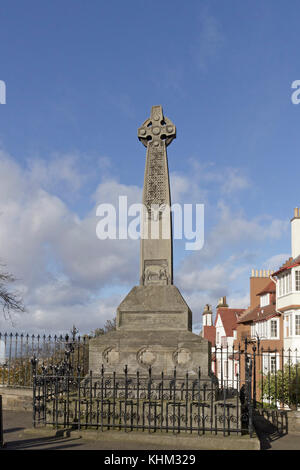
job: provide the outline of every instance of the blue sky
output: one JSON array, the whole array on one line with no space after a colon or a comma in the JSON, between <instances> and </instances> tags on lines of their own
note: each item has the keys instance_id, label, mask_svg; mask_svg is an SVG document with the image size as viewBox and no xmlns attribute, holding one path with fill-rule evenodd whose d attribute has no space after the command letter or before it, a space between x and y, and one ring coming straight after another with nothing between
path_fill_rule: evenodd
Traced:
<instances>
[{"instance_id":1,"label":"blue sky","mask_svg":"<svg viewBox=\"0 0 300 470\"><path fill-rule=\"evenodd\" d=\"M140 201L146 151L137 138L137 128L149 116L151 105L162 104L165 114L177 125L177 138L168 149L173 201L205 203L205 248L199 253L184 252L182 242L174 243L175 281L193 310L195 330L200 327L201 313L206 302L215 306L220 295L227 295L231 306L247 307L250 269L275 268L290 254L290 220L294 207L300 206L298 141L300 118L300 107L291 103L291 83L299 78L299 1L244 0L176 1L68 1L5 1L1 1L0 57L0 79L6 82L8 102L0 107L0 258L18 277L28 312L15 318L15 328L45 331L69 330L74 322L83 332L96 328L113 315L120 300L138 280L139 242L102 243L95 236L97 203L113 201L120 194L126 194L132 202ZM0 329L11 327L4 320L0 320Z\"/></svg>"}]
</instances>

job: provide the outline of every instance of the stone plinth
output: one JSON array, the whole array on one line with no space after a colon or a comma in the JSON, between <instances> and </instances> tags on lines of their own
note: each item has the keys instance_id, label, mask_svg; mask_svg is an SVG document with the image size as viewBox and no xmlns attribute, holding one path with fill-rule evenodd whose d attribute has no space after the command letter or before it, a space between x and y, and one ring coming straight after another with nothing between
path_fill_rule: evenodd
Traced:
<instances>
[{"instance_id":1,"label":"stone plinth","mask_svg":"<svg viewBox=\"0 0 300 470\"><path fill-rule=\"evenodd\" d=\"M188 306L177 288L173 285L168 285L160 286L151 285L147 286L135 286L120 304L117 310L117 330L155 330L159 331L166 330L176 330L181 331L192 330L192 314Z\"/></svg>"},{"instance_id":2,"label":"stone plinth","mask_svg":"<svg viewBox=\"0 0 300 470\"><path fill-rule=\"evenodd\" d=\"M133 331L118 331L112 332L90 341L90 353L89 362L90 368L95 374L99 374L103 363L106 372L116 371L117 374L123 374L125 365L127 365L129 374L135 374L138 369L141 374L148 374L149 365L151 366L153 375L160 375L162 371L167 375L172 375L176 366L178 377L184 377L187 371L191 375L197 376L199 366L201 369L201 375L206 376L211 372L208 369L210 349L208 341L188 331L182 331L178 332L172 331L141 331L131 332Z\"/></svg>"},{"instance_id":3,"label":"stone plinth","mask_svg":"<svg viewBox=\"0 0 300 470\"><path fill-rule=\"evenodd\" d=\"M191 332L191 311L179 291L174 285L169 286L137 286L133 288L119 306L117 313L117 330L91 340L90 345L89 367L95 374L99 374L103 363L106 372L123 373L125 365L127 365L129 374L135 374L137 370L142 374L148 374L149 366L151 366L153 375L159 374L163 371L167 375L172 375L176 366L177 377L183 377L187 373L197 376L199 366L201 370L201 375L205 377L210 373L209 367L210 361L210 342Z\"/></svg>"}]
</instances>

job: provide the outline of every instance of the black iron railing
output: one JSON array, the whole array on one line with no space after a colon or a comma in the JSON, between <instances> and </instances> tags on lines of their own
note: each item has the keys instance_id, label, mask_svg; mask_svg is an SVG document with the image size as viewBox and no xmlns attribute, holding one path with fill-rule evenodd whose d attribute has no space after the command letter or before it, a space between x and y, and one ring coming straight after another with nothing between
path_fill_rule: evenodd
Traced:
<instances>
[{"instance_id":1,"label":"black iron railing","mask_svg":"<svg viewBox=\"0 0 300 470\"><path fill-rule=\"evenodd\" d=\"M138 430L142 432L193 433L203 434L207 433L228 435L248 432L252 433L252 419L249 415L248 396L246 392L244 403L241 403L239 389L234 393L218 387L215 377L201 377L200 368L197 374L186 373L184 377L178 377L175 369L172 376L165 376L163 372L158 376L153 376L150 368L147 376L141 376L138 371L134 376L125 366L124 374L120 376L106 371L102 368L97 376L91 372L86 376L81 375L79 370L76 376L66 371L63 375L59 369L44 367L42 373L37 373L34 368L33 411L34 426L47 425L66 428L93 428L102 431L117 429L127 431Z\"/></svg>"},{"instance_id":2,"label":"black iron railing","mask_svg":"<svg viewBox=\"0 0 300 470\"><path fill-rule=\"evenodd\" d=\"M82 337L75 335L33 335L14 333L0 333L0 386L21 387L32 387L32 374L31 359L34 355L37 360L37 367L41 370L42 365L46 366L60 364L65 357L66 353L69 354L69 360L74 370L79 366L83 371L88 371L88 346L89 338L86 336Z\"/></svg>"},{"instance_id":3,"label":"black iron railing","mask_svg":"<svg viewBox=\"0 0 300 470\"><path fill-rule=\"evenodd\" d=\"M231 346L223 347L216 347L213 351L212 370L218 379L220 388L235 389L245 383L246 379L246 364L251 358L252 377L250 394L253 408L258 407L272 409L300 409L300 354L297 349L287 349L265 348L258 342L251 342L245 341L245 343L236 347Z\"/></svg>"}]
</instances>

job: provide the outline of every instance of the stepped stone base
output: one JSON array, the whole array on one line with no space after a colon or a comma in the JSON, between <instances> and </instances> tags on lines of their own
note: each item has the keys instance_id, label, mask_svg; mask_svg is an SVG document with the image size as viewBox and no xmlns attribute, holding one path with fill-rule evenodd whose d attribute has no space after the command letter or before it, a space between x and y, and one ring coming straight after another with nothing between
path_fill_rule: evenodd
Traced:
<instances>
[{"instance_id":1,"label":"stepped stone base","mask_svg":"<svg viewBox=\"0 0 300 470\"><path fill-rule=\"evenodd\" d=\"M128 374L135 374L137 370L144 375L148 374L149 366L151 366L153 375L159 374L163 371L167 375L172 375L176 366L177 377L184 376L187 372L192 376L197 375L200 366L202 378L210 374L210 342L191 332L192 322L192 314L188 306L177 288L173 285L163 286L151 286L137 286L133 288L119 306L117 312L117 330L106 334L90 341L89 352L89 368L98 376L103 363L106 373L114 371L118 374L123 374L125 365L128 365Z\"/></svg>"},{"instance_id":2,"label":"stepped stone base","mask_svg":"<svg viewBox=\"0 0 300 470\"><path fill-rule=\"evenodd\" d=\"M90 341L89 360L89 367L94 373L99 374L103 363L105 372L115 371L123 375L125 365L127 365L129 374L135 374L138 369L140 373L148 374L149 365L152 367L152 373L160 375L162 371L167 375L172 375L176 366L177 376L184 376L187 371L191 375L198 375L198 368L201 367L201 376L207 376L210 372L208 367L210 350L208 341L188 331L175 332L171 330L161 331L146 331L115 331Z\"/></svg>"}]
</instances>

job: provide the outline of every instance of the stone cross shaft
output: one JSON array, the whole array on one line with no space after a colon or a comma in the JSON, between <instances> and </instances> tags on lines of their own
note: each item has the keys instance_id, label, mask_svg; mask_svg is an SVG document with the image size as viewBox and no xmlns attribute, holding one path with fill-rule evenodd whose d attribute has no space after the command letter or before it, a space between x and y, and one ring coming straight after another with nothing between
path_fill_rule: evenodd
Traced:
<instances>
[{"instance_id":1,"label":"stone cross shaft","mask_svg":"<svg viewBox=\"0 0 300 470\"><path fill-rule=\"evenodd\" d=\"M142 217L141 226L141 233L147 236L141 239L140 280L140 284L145 285L167 285L173 283L173 274L172 233L171 229L172 225L170 206L171 207L170 189L166 147L169 145L176 136L176 129L172 121L163 115L163 111L161 106L153 106L151 110L151 115L138 130L138 138L147 149L145 173L144 178L143 201L146 212ZM155 222L157 222L156 230L152 230Z\"/></svg>"}]
</instances>

